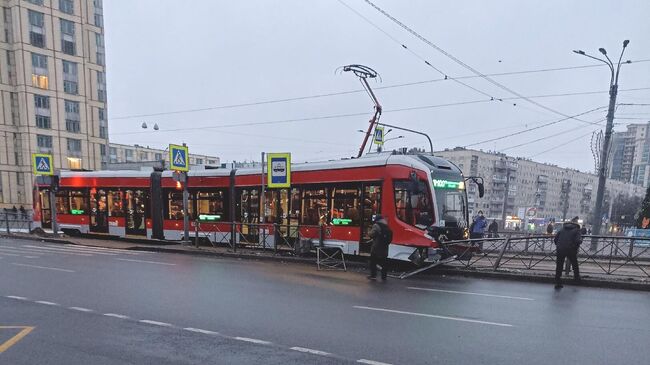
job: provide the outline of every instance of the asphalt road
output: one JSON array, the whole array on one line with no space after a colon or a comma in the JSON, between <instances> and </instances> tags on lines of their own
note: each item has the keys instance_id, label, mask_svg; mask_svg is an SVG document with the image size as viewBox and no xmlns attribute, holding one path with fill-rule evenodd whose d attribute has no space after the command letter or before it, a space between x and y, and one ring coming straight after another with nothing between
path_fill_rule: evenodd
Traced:
<instances>
[{"instance_id":1,"label":"asphalt road","mask_svg":"<svg viewBox=\"0 0 650 365\"><path fill-rule=\"evenodd\" d=\"M650 293L566 286L555 292L553 285L453 277L415 278L406 280L368 281L362 273L318 272L315 266L210 258L173 254L125 251L14 240L0 238L0 363L15 364L298 364L312 363L427 364L437 363L454 364L579 364L644 363L650 356Z\"/></svg>"}]
</instances>

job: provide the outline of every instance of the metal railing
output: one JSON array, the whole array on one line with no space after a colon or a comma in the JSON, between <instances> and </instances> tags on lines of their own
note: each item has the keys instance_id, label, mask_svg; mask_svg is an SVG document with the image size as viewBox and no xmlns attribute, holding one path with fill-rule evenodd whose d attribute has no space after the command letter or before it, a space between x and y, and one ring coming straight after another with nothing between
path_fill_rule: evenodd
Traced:
<instances>
[{"instance_id":1,"label":"metal railing","mask_svg":"<svg viewBox=\"0 0 650 365\"><path fill-rule=\"evenodd\" d=\"M503 271L555 271L556 248L554 242L554 235L533 235L519 236L509 235L501 238L488 238L445 242L445 248L452 254L457 256L454 265L467 269ZM600 275L650 279L650 238L610 236L584 236L578 251L578 257L581 273L591 275Z\"/></svg>"},{"instance_id":2,"label":"metal railing","mask_svg":"<svg viewBox=\"0 0 650 365\"><path fill-rule=\"evenodd\" d=\"M314 225L283 225L276 223L207 222L197 221L192 222L196 247L200 241L209 241L212 247L227 246L234 251L240 248L256 250L271 251L277 254L284 253L302 254L309 252L312 248L323 244L323 227Z\"/></svg>"},{"instance_id":3,"label":"metal railing","mask_svg":"<svg viewBox=\"0 0 650 365\"><path fill-rule=\"evenodd\" d=\"M33 223L30 213L12 212L0 212L0 232L8 234L17 233L27 233L31 232Z\"/></svg>"}]
</instances>

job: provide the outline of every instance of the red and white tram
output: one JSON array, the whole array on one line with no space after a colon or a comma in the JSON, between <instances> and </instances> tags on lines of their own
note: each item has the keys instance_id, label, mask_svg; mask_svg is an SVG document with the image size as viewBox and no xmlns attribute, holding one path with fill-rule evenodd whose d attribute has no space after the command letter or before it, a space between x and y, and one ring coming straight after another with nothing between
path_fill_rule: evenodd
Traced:
<instances>
[{"instance_id":1,"label":"red and white tram","mask_svg":"<svg viewBox=\"0 0 650 365\"><path fill-rule=\"evenodd\" d=\"M281 234L288 234L293 226L301 230L302 237L310 237L308 226L325 225L323 244L330 246L339 246L345 254L360 255L369 253L368 235L374 215L383 214L394 233L389 258L422 263L440 248L438 237L443 233L447 239L460 239L467 236L468 216L464 178L458 167L444 159L428 155L407 155L386 153L353 159L292 165L292 187L285 189L265 189L264 207L260 207L261 177L259 169L218 169L190 171L188 175L189 215L191 221L200 220L202 231L220 232L222 238L230 239L232 221L242 225L277 223ZM49 201L49 188L38 179L35 191L34 216L36 226L51 228L51 209L56 209L59 228L65 232L155 239L180 240L183 235L182 191L178 188L171 171L156 172L136 171L100 171L96 172L62 172L54 204ZM319 239L317 230L312 229L313 239Z\"/></svg>"}]
</instances>

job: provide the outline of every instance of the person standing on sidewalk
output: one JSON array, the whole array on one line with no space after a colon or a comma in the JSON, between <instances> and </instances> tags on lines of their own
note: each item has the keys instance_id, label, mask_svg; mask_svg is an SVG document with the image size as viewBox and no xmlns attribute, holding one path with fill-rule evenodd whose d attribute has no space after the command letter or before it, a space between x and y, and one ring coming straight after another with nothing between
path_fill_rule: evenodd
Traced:
<instances>
[{"instance_id":1,"label":"person standing on sidewalk","mask_svg":"<svg viewBox=\"0 0 650 365\"><path fill-rule=\"evenodd\" d=\"M387 280L388 264L388 260L387 260L389 248L393 236L392 231L388 226L387 222L381 215L377 215L374 220L374 224L369 234L373 241L371 248L369 264L370 274L367 278L374 280L376 277L378 263L381 267L381 276L382 280Z\"/></svg>"},{"instance_id":2,"label":"person standing on sidewalk","mask_svg":"<svg viewBox=\"0 0 650 365\"><path fill-rule=\"evenodd\" d=\"M564 223L563 227L555 236L554 241L557 247L556 251L557 255L556 260L555 289L559 289L563 287L561 280L561 277L565 259L568 258L572 266L576 283L580 283L581 279L579 273L579 268L577 259L577 255L579 247L582 242L582 236L580 232L579 217L576 216L569 222Z\"/></svg>"}]
</instances>

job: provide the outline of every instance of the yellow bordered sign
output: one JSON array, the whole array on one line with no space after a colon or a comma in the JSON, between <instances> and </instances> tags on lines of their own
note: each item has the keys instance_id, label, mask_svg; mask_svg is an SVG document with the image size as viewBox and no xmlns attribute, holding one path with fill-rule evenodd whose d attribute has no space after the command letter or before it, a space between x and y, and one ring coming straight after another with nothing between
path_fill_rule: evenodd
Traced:
<instances>
[{"instance_id":1,"label":"yellow bordered sign","mask_svg":"<svg viewBox=\"0 0 650 365\"><path fill-rule=\"evenodd\" d=\"M33 173L37 175L54 175L53 156L50 154L43 154L33 153L32 156L32 161Z\"/></svg>"},{"instance_id":2,"label":"yellow bordered sign","mask_svg":"<svg viewBox=\"0 0 650 365\"><path fill-rule=\"evenodd\" d=\"M269 188L287 188L291 186L291 153L269 153L267 159L267 184Z\"/></svg>"},{"instance_id":3,"label":"yellow bordered sign","mask_svg":"<svg viewBox=\"0 0 650 365\"><path fill-rule=\"evenodd\" d=\"M189 171L189 156L188 147L179 145L169 144L170 164L170 169L177 171Z\"/></svg>"},{"instance_id":4,"label":"yellow bordered sign","mask_svg":"<svg viewBox=\"0 0 650 365\"><path fill-rule=\"evenodd\" d=\"M375 144L380 145L380 146L384 144L384 127L377 126L374 131L374 136L373 140Z\"/></svg>"}]
</instances>

